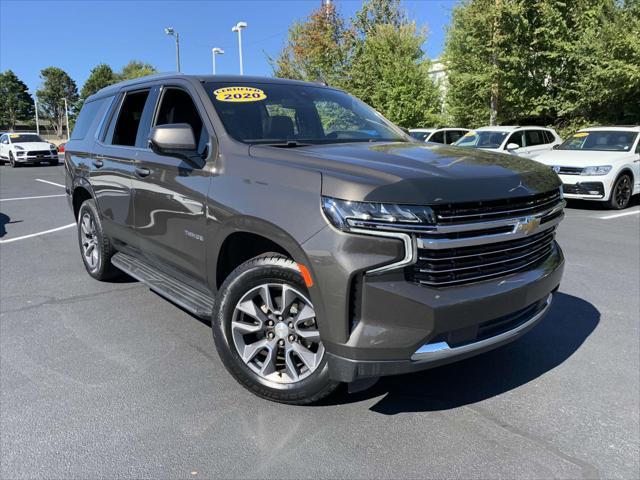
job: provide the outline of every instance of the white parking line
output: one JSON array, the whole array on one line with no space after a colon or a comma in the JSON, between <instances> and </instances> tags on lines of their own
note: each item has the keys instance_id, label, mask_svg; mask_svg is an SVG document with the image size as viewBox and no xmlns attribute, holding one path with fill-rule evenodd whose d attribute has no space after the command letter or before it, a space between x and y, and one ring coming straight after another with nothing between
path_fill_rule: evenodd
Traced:
<instances>
[{"instance_id":1,"label":"white parking line","mask_svg":"<svg viewBox=\"0 0 640 480\"><path fill-rule=\"evenodd\" d=\"M0 240L0 244L4 244L13 242L26 239L51 233L70 228L76 226L76 223L73 223L60 227L44 231L18 237L4 240Z\"/></svg>"},{"instance_id":2,"label":"white parking line","mask_svg":"<svg viewBox=\"0 0 640 480\"><path fill-rule=\"evenodd\" d=\"M65 194L58 194L54 195L34 196L26 197L4 198L0 198L0 202L7 201L27 200L32 199L52 198L55 197L64 197L67 195Z\"/></svg>"},{"instance_id":3,"label":"white parking line","mask_svg":"<svg viewBox=\"0 0 640 480\"><path fill-rule=\"evenodd\" d=\"M640 210L633 210L635 211L631 211L612 215L602 217L598 217L599 219L603 219L605 220L617 218L631 215L635 215L640 214Z\"/></svg>"},{"instance_id":4,"label":"white parking line","mask_svg":"<svg viewBox=\"0 0 640 480\"><path fill-rule=\"evenodd\" d=\"M53 182L47 180L39 179L35 179L35 180L40 182L49 184L60 187L65 188L65 185L63 185Z\"/></svg>"}]
</instances>

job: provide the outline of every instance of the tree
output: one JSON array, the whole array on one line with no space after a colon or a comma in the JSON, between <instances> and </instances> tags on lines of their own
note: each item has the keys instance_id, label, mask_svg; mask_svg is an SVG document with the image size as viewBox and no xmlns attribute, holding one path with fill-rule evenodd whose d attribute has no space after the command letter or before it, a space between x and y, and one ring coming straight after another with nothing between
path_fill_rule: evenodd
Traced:
<instances>
[{"instance_id":1,"label":"tree","mask_svg":"<svg viewBox=\"0 0 640 480\"><path fill-rule=\"evenodd\" d=\"M80 96L82 101L84 100L98 91L103 88L117 82L118 80L117 76L111 67L107 64L101 63L92 69L89 76L83 85Z\"/></svg>"},{"instance_id":2,"label":"tree","mask_svg":"<svg viewBox=\"0 0 640 480\"><path fill-rule=\"evenodd\" d=\"M13 71L8 70L0 74L0 124L8 127L9 130L13 130L18 121L27 121L32 119L34 115L34 103L26 85L17 77Z\"/></svg>"},{"instance_id":3,"label":"tree","mask_svg":"<svg viewBox=\"0 0 640 480\"><path fill-rule=\"evenodd\" d=\"M331 85L338 86L342 85L348 58L349 34L345 28L344 21L338 13L334 4L327 4L312 13L306 21L300 22L295 22L289 30L287 44L276 59L269 59L274 69L274 76L279 77L297 79L309 81L323 81Z\"/></svg>"},{"instance_id":4,"label":"tree","mask_svg":"<svg viewBox=\"0 0 640 480\"><path fill-rule=\"evenodd\" d=\"M44 118L50 122L54 128L55 133L62 139L65 123L65 112L64 99L66 99L71 115L78 99L78 94L76 84L66 72L58 67L47 67L41 71L40 77L43 81L43 87L36 92L39 102L39 108Z\"/></svg>"},{"instance_id":5,"label":"tree","mask_svg":"<svg viewBox=\"0 0 640 480\"><path fill-rule=\"evenodd\" d=\"M122 69L117 75L117 81L127 80L142 77L154 74L159 72L155 67L150 64L146 63L136 60L132 60L122 68Z\"/></svg>"},{"instance_id":6,"label":"tree","mask_svg":"<svg viewBox=\"0 0 640 480\"><path fill-rule=\"evenodd\" d=\"M369 31L350 69L349 91L381 112L392 121L407 128L412 127L433 125L439 122L440 99L438 87L429 77L429 61L425 59L421 47L425 39L424 32L418 32L414 23L398 27L391 24L381 24Z\"/></svg>"}]
</instances>

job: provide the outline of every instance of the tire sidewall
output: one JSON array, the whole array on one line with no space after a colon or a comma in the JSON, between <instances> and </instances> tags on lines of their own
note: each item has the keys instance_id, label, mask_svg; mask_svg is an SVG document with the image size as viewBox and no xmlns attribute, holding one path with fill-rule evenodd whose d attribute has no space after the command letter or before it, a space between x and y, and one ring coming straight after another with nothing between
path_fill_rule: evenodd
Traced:
<instances>
[{"instance_id":1,"label":"tire sidewall","mask_svg":"<svg viewBox=\"0 0 640 480\"><path fill-rule=\"evenodd\" d=\"M309 299L309 295L301 276L293 261L281 256L274 255L269 257L258 257L247 262L234 271L220 288L213 317L212 326L214 340L220 356L227 370L241 383L258 395L273 400L291 402L314 397L334 383L330 380L326 353L317 369L309 377L292 384L283 384L270 381L259 376L244 363L236 349L231 332L231 321L237 302L251 289L264 283L286 283L296 288Z\"/></svg>"},{"instance_id":2,"label":"tire sidewall","mask_svg":"<svg viewBox=\"0 0 640 480\"><path fill-rule=\"evenodd\" d=\"M632 181L629 175L623 172L616 180L613 185L611 193L611 197L609 202L609 206L613 209L620 210L624 209L628 207L632 197L633 191L623 206L619 206L616 199L616 191L619 185L623 180L625 178L627 178L630 184L630 188L633 188Z\"/></svg>"},{"instance_id":3,"label":"tire sidewall","mask_svg":"<svg viewBox=\"0 0 640 480\"><path fill-rule=\"evenodd\" d=\"M93 200L86 200L80 207L77 220L77 230L78 242L83 264L88 273L94 278L99 279L103 279L105 272L105 266L108 253L105 247L105 239L102 227L95 203ZM97 266L93 269L87 264L82 247L82 238L81 223L83 216L88 213L90 215L96 227L96 232L98 236L97 247L99 250L99 260Z\"/></svg>"}]
</instances>

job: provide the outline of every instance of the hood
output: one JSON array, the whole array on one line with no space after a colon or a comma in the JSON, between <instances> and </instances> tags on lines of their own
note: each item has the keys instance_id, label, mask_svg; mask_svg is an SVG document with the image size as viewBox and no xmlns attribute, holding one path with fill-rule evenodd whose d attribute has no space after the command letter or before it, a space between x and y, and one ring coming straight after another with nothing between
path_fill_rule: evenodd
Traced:
<instances>
[{"instance_id":1,"label":"hood","mask_svg":"<svg viewBox=\"0 0 640 480\"><path fill-rule=\"evenodd\" d=\"M21 143L12 144L13 148L17 146L22 147L25 151L40 150L50 150L51 143L47 142L25 142Z\"/></svg>"},{"instance_id":2,"label":"hood","mask_svg":"<svg viewBox=\"0 0 640 480\"><path fill-rule=\"evenodd\" d=\"M591 151L583 150L551 150L536 157L536 160L550 166L554 165L572 167L579 167L607 165L617 161L626 162L637 155L632 152Z\"/></svg>"},{"instance_id":3,"label":"hood","mask_svg":"<svg viewBox=\"0 0 640 480\"><path fill-rule=\"evenodd\" d=\"M288 160L302 167L314 169L322 173L322 195L349 200L419 204L428 204L470 202L528 196L552 190L560 186L559 178L551 169L536 162L516 156L437 144L399 143L358 143L322 145L284 149L260 146L251 146L251 155L274 156L281 160Z\"/></svg>"}]
</instances>

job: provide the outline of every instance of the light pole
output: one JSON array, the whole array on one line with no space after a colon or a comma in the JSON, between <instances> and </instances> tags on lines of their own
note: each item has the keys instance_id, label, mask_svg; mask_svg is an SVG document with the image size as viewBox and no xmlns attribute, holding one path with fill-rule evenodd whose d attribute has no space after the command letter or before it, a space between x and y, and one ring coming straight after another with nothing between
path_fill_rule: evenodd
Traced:
<instances>
[{"instance_id":1,"label":"light pole","mask_svg":"<svg viewBox=\"0 0 640 480\"><path fill-rule=\"evenodd\" d=\"M216 73L216 55L220 55L224 54L224 50L220 48L216 47L212 49L212 61L213 75L217 74Z\"/></svg>"},{"instance_id":2,"label":"light pole","mask_svg":"<svg viewBox=\"0 0 640 480\"><path fill-rule=\"evenodd\" d=\"M237 32L238 34L239 51L240 69L240 75L243 75L243 69L242 46L242 42L241 31L248 26L246 22L239 22L233 27L232 28L232 32Z\"/></svg>"},{"instance_id":3,"label":"light pole","mask_svg":"<svg viewBox=\"0 0 640 480\"><path fill-rule=\"evenodd\" d=\"M68 107L67 98L63 98L65 107L66 128L67 132L67 141L69 141L70 137L69 126Z\"/></svg>"},{"instance_id":4,"label":"light pole","mask_svg":"<svg viewBox=\"0 0 640 480\"><path fill-rule=\"evenodd\" d=\"M37 95L35 92L33 95L34 103L35 114L36 128L36 132L38 136L40 132L39 125L39 121L38 106ZM31 91L27 92L31 94Z\"/></svg>"},{"instance_id":5,"label":"light pole","mask_svg":"<svg viewBox=\"0 0 640 480\"><path fill-rule=\"evenodd\" d=\"M180 63L179 38L179 34L175 29L171 27L168 27L164 29L165 34L176 37L175 38L176 48L176 62L177 72L181 72Z\"/></svg>"}]
</instances>

